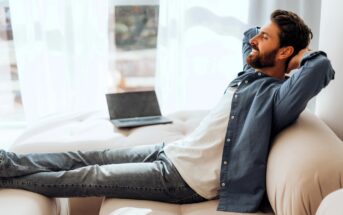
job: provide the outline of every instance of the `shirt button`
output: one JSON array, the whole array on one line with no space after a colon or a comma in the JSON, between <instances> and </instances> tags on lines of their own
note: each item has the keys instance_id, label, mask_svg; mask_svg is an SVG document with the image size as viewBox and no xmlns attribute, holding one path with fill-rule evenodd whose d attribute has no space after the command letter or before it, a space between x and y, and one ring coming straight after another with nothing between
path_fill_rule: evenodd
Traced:
<instances>
[{"instance_id":1,"label":"shirt button","mask_svg":"<svg viewBox=\"0 0 343 215\"><path fill-rule=\"evenodd\" d=\"M230 142L232 140L229 138L228 137L227 142Z\"/></svg>"},{"instance_id":2,"label":"shirt button","mask_svg":"<svg viewBox=\"0 0 343 215\"><path fill-rule=\"evenodd\" d=\"M237 98L238 96L236 93L234 97Z\"/></svg>"},{"instance_id":3,"label":"shirt button","mask_svg":"<svg viewBox=\"0 0 343 215\"><path fill-rule=\"evenodd\" d=\"M226 165L229 163L226 161L224 161L223 164Z\"/></svg>"},{"instance_id":4,"label":"shirt button","mask_svg":"<svg viewBox=\"0 0 343 215\"><path fill-rule=\"evenodd\" d=\"M220 184L222 185L220 186L225 187L226 184L224 182Z\"/></svg>"},{"instance_id":5,"label":"shirt button","mask_svg":"<svg viewBox=\"0 0 343 215\"><path fill-rule=\"evenodd\" d=\"M245 84L248 84L248 80L247 81L246 79Z\"/></svg>"},{"instance_id":6,"label":"shirt button","mask_svg":"<svg viewBox=\"0 0 343 215\"><path fill-rule=\"evenodd\" d=\"M261 73L259 71L258 76L261 76Z\"/></svg>"},{"instance_id":7,"label":"shirt button","mask_svg":"<svg viewBox=\"0 0 343 215\"><path fill-rule=\"evenodd\" d=\"M232 117L231 115L231 119L234 119L235 118L234 114Z\"/></svg>"}]
</instances>

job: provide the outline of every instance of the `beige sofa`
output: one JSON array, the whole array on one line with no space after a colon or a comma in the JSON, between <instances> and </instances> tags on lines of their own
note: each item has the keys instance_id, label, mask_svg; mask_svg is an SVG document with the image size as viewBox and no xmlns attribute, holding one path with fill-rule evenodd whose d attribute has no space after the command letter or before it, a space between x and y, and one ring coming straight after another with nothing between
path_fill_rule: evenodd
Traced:
<instances>
[{"instance_id":1,"label":"beige sofa","mask_svg":"<svg viewBox=\"0 0 343 215\"><path fill-rule=\"evenodd\" d=\"M341 140L320 120L309 111L305 111L295 123L280 134L275 140L271 148L267 171L267 192L273 211L269 213L254 213L257 214L300 215L315 214L322 200L329 194L342 187L341 177L343 170L343 145ZM164 142L169 143L190 133L199 123L207 111L189 111L181 112L168 116L174 120L174 124L149 126L125 130L117 130L108 120L106 114L97 112L86 113L63 116L55 116L44 119L29 129L16 141L10 150L22 153L33 152L52 152L70 150L91 150L107 148L116 148ZM29 215L51 214L90 215L98 214L105 215L147 214L166 215L196 215L221 214L234 215L238 213L216 212L217 200L194 204L178 205L150 201L117 199L105 199L97 197L63 199L48 199L42 196L24 191L12 190L0 190L0 209L7 202L17 201L12 196L18 198L24 194L33 198L23 199L21 206L25 209ZM14 212L15 208L7 207L8 214L23 214ZM37 205L50 212L35 212ZM318 212L318 215L328 213Z\"/></svg>"}]
</instances>

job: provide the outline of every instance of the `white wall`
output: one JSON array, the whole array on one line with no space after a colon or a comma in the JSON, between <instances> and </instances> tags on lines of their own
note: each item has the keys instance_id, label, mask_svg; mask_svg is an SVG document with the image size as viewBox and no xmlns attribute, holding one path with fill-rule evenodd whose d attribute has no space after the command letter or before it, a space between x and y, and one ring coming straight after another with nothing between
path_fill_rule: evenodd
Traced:
<instances>
[{"instance_id":1,"label":"white wall","mask_svg":"<svg viewBox=\"0 0 343 215\"><path fill-rule=\"evenodd\" d=\"M343 140L343 77L342 73L343 67L343 57L342 53L343 43L343 28L341 27L343 22L343 15L342 11L343 5L343 1L339 0L326 0L322 1L321 18L320 28L319 49L325 51L328 55L336 72L335 80L330 83L328 87L321 92L317 99L316 110L317 115L325 121L336 133Z\"/></svg>"}]
</instances>

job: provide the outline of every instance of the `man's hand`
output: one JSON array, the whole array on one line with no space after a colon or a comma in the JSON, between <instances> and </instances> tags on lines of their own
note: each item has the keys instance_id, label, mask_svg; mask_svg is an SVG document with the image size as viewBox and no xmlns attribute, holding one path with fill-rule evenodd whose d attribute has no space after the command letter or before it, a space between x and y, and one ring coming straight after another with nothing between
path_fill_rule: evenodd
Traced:
<instances>
[{"instance_id":1,"label":"man's hand","mask_svg":"<svg viewBox=\"0 0 343 215\"><path fill-rule=\"evenodd\" d=\"M311 49L308 49L307 47L303 49L298 52L298 54L293 57L290 61L288 65L286 73L288 74L291 70L298 68L300 66L300 62L305 53L309 51Z\"/></svg>"}]
</instances>

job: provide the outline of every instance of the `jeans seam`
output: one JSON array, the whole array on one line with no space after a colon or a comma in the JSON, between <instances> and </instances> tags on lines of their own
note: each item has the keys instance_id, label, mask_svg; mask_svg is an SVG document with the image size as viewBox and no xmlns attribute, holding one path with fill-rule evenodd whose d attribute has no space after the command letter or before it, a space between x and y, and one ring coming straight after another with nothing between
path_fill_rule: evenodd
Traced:
<instances>
[{"instance_id":1,"label":"jeans seam","mask_svg":"<svg viewBox=\"0 0 343 215\"><path fill-rule=\"evenodd\" d=\"M20 181L14 182L12 181L14 180L7 180L7 182L3 181L3 183L9 183L13 184L13 183L17 184L26 185L30 185L44 187L65 187L63 186L70 187L91 187L103 189L114 188L124 189L141 190L161 191L166 191L165 188L159 187L155 188L143 187L123 186L113 185L109 184L105 185L101 184L102 185L94 184L69 184L65 183L61 184L52 184L27 181L23 181L19 182Z\"/></svg>"}]
</instances>

